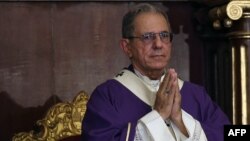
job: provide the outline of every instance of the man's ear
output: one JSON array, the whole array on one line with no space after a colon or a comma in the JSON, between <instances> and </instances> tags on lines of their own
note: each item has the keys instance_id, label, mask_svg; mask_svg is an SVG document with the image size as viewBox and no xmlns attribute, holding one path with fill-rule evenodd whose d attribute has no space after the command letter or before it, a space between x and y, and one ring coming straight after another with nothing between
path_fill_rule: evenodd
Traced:
<instances>
[{"instance_id":1,"label":"man's ear","mask_svg":"<svg viewBox=\"0 0 250 141\"><path fill-rule=\"evenodd\" d=\"M130 58L132 57L132 54L130 42L128 39L121 39L120 42L120 46L125 54Z\"/></svg>"}]
</instances>

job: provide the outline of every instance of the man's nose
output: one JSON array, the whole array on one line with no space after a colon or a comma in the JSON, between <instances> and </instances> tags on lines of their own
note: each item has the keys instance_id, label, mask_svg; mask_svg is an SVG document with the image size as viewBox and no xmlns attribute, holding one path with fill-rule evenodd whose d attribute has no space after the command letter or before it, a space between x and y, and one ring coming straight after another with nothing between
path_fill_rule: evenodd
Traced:
<instances>
[{"instance_id":1,"label":"man's nose","mask_svg":"<svg viewBox=\"0 0 250 141\"><path fill-rule=\"evenodd\" d=\"M161 38L159 34L158 33L155 37L155 40L154 41L155 47L160 48L162 47L163 43Z\"/></svg>"}]
</instances>

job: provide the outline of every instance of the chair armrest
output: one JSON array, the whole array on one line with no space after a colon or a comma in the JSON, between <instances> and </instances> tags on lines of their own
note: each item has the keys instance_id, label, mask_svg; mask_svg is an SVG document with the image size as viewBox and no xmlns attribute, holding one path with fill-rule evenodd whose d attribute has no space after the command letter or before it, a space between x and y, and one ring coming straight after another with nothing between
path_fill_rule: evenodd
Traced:
<instances>
[{"instance_id":1,"label":"chair armrest","mask_svg":"<svg viewBox=\"0 0 250 141\"><path fill-rule=\"evenodd\" d=\"M89 98L88 94L86 92L82 91L77 94L77 95L73 100L72 102L64 102L58 103L50 108L44 118L36 122L36 130L32 130L29 132L21 132L13 136L12 141L43 141L47 140L52 141L56 141L64 139L68 137L75 136L80 136L81 132L81 123L85 113L86 109L86 105Z\"/></svg>"}]
</instances>

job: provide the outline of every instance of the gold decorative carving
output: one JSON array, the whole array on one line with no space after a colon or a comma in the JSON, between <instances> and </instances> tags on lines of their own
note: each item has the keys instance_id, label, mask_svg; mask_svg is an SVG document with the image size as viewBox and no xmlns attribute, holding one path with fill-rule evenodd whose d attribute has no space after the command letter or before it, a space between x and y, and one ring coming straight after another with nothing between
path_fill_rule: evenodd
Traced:
<instances>
[{"instance_id":1,"label":"gold decorative carving","mask_svg":"<svg viewBox=\"0 0 250 141\"><path fill-rule=\"evenodd\" d=\"M219 29L217 28L222 26L218 26L218 20L220 21L224 21L224 26L227 27L231 27L232 23L231 19L232 20L238 20L243 17L249 17L249 14L245 11L249 11L250 9L250 1L248 0L231 0L228 4L218 7L216 7L210 10L209 13L209 17L212 21L214 26L214 28ZM226 23L225 21L226 19Z\"/></svg>"},{"instance_id":2,"label":"gold decorative carving","mask_svg":"<svg viewBox=\"0 0 250 141\"><path fill-rule=\"evenodd\" d=\"M216 29L220 29L221 28L221 24L219 20L215 20L213 23L213 27Z\"/></svg>"},{"instance_id":3,"label":"gold decorative carving","mask_svg":"<svg viewBox=\"0 0 250 141\"><path fill-rule=\"evenodd\" d=\"M231 32L226 35L230 38L229 39L237 38L240 39L249 39L250 37L250 32L244 31L246 32L241 31L237 32L236 30L235 32Z\"/></svg>"},{"instance_id":4,"label":"gold decorative carving","mask_svg":"<svg viewBox=\"0 0 250 141\"><path fill-rule=\"evenodd\" d=\"M247 96L248 92L247 85L248 87L247 74L247 59L248 61L247 53L247 49L248 47L244 44L243 43L239 46L232 46L232 96L233 120L233 124L248 124L249 113L248 115L248 113L249 105L247 101ZM240 81L241 81L241 83L237 83ZM240 68L239 66L238 64L240 64Z\"/></svg>"},{"instance_id":5,"label":"gold decorative carving","mask_svg":"<svg viewBox=\"0 0 250 141\"><path fill-rule=\"evenodd\" d=\"M240 57L241 67L240 71L241 76L240 80L241 80L241 109L242 119L241 123L245 125L246 124L247 124L248 115L247 108L248 110L247 104L248 106L247 101L247 77L248 79L247 74L247 61L245 60L248 60L247 55L247 47L245 45L241 45L240 48Z\"/></svg>"},{"instance_id":6,"label":"gold decorative carving","mask_svg":"<svg viewBox=\"0 0 250 141\"><path fill-rule=\"evenodd\" d=\"M243 11L242 7L236 4L234 3L236 2L230 2L227 6L226 12L229 18L233 20L237 20L241 18L243 13Z\"/></svg>"},{"instance_id":7,"label":"gold decorative carving","mask_svg":"<svg viewBox=\"0 0 250 141\"><path fill-rule=\"evenodd\" d=\"M229 28L230 27L232 26L232 20L228 19L229 18L225 18L224 21L224 26Z\"/></svg>"},{"instance_id":8,"label":"gold decorative carving","mask_svg":"<svg viewBox=\"0 0 250 141\"><path fill-rule=\"evenodd\" d=\"M82 91L74 98L73 102L65 102L59 103L50 108L47 113L45 117L41 120L37 121L37 126L39 127L40 131L37 133L33 130L29 132L22 132L15 135L12 139L12 141L55 141L60 140L67 137L72 136L80 135L81 133L81 123L85 113L86 109L86 105L89 98L88 94Z\"/></svg>"}]
</instances>

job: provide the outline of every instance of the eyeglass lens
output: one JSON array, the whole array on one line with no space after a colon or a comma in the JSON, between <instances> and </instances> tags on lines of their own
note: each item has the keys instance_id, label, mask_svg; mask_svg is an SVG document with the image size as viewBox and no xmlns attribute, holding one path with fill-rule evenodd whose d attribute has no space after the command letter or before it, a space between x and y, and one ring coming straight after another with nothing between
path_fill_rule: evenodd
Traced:
<instances>
[{"instance_id":1,"label":"eyeglass lens","mask_svg":"<svg viewBox=\"0 0 250 141\"><path fill-rule=\"evenodd\" d=\"M170 38L171 34L172 33L165 32L161 32L159 33L147 33L143 35L142 36L142 40L146 43L148 43L153 42L156 38L156 34L158 34L159 35L161 40L166 43L170 42L171 40L171 36Z\"/></svg>"}]
</instances>

